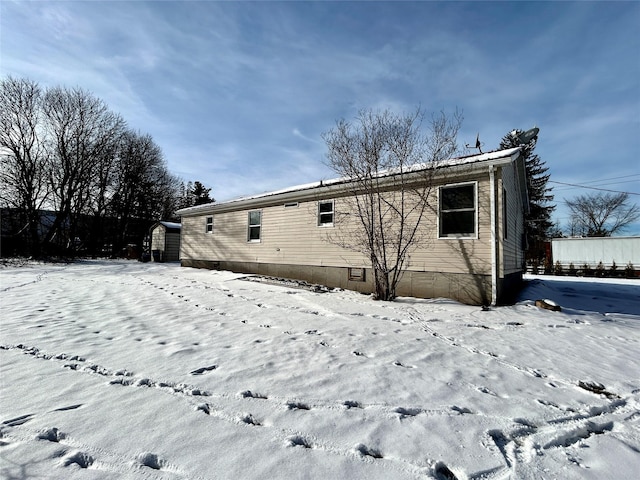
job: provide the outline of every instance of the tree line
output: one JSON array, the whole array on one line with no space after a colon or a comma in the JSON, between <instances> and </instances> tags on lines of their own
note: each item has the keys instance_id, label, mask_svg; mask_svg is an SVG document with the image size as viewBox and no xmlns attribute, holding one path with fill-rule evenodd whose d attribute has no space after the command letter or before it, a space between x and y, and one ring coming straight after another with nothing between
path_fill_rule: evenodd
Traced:
<instances>
[{"instance_id":1,"label":"tree line","mask_svg":"<svg viewBox=\"0 0 640 480\"><path fill-rule=\"evenodd\" d=\"M89 254L115 254L131 243L139 245L150 225L159 219L174 219L176 209L194 204L199 195L210 201L207 190L198 181L200 191L194 196L193 187L169 172L161 149L150 135L131 129L121 115L112 111L105 102L82 88L53 87L44 89L32 80L9 77L0 80L0 205L3 209L3 254L56 255L73 255L81 250Z\"/></svg>"}]
</instances>

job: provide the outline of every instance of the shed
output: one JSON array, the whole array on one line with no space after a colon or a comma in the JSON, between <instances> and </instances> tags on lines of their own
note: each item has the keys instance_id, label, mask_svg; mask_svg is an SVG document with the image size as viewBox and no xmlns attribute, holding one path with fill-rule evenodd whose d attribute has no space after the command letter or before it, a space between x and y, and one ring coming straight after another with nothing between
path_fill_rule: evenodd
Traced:
<instances>
[{"instance_id":1,"label":"shed","mask_svg":"<svg viewBox=\"0 0 640 480\"><path fill-rule=\"evenodd\" d=\"M153 225L150 229L151 246L152 260L158 262L164 262L179 261L180 257L180 246L181 224L172 222L160 221Z\"/></svg>"}]
</instances>

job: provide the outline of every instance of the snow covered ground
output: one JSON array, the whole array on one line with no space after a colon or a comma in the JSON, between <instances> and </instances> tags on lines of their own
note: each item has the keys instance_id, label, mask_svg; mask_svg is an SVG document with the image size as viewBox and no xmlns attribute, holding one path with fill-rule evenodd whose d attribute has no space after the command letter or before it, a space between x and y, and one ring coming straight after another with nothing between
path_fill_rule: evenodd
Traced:
<instances>
[{"instance_id":1,"label":"snow covered ground","mask_svg":"<svg viewBox=\"0 0 640 480\"><path fill-rule=\"evenodd\" d=\"M486 310L445 300L400 299L388 304L351 291L314 292L292 286L248 281L238 274L182 268L175 264L146 264L130 261L87 261L69 265L33 264L0 267L0 477L8 479L40 478L55 479L441 479L632 479L640 472L640 282L533 277L517 305ZM563 307L562 312L538 309L534 300L548 297Z\"/></svg>"}]
</instances>

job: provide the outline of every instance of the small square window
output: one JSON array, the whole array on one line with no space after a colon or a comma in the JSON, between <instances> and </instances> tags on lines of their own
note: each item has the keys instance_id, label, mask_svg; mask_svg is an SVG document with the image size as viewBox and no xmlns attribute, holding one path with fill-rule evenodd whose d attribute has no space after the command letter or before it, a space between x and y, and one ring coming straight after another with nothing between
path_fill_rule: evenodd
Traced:
<instances>
[{"instance_id":1,"label":"small square window","mask_svg":"<svg viewBox=\"0 0 640 480\"><path fill-rule=\"evenodd\" d=\"M324 201L318 203L318 226L332 226L334 222L334 201Z\"/></svg>"},{"instance_id":2,"label":"small square window","mask_svg":"<svg viewBox=\"0 0 640 480\"><path fill-rule=\"evenodd\" d=\"M261 211L252 211L248 213L248 231L247 240L250 242L259 242L261 238Z\"/></svg>"},{"instance_id":3,"label":"small square window","mask_svg":"<svg viewBox=\"0 0 640 480\"><path fill-rule=\"evenodd\" d=\"M206 225L205 232L208 233L213 233L213 216L207 216L206 219Z\"/></svg>"}]
</instances>

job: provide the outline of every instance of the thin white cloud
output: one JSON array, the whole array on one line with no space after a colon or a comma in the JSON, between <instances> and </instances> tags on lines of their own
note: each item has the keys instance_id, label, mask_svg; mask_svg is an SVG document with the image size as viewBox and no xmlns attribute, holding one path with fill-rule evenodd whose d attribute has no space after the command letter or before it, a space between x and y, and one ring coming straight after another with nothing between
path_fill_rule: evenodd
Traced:
<instances>
[{"instance_id":1,"label":"thin white cloud","mask_svg":"<svg viewBox=\"0 0 640 480\"><path fill-rule=\"evenodd\" d=\"M541 127L537 150L555 175L583 175L586 171L604 177L604 169L625 169L637 159L632 139L637 135L640 112L640 66L632 61L640 46L636 25L640 19L640 5L632 3L563 3L559 4L426 2L388 3L277 2L273 3L207 2L2 2L0 73L29 77L45 85L80 86L93 92L126 118L132 127L153 135L164 151L171 168L187 180L199 180L212 187L216 199L284 187L283 182L304 183L323 171L324 146L320 135L333 127L337 118L351 119L361 107L407 112L421 105L427 112L460 108L466 116L459 142L471 143L479 132L485 150L497 147L502 137L513 128Z\"/></svg>"}]
</instances>

